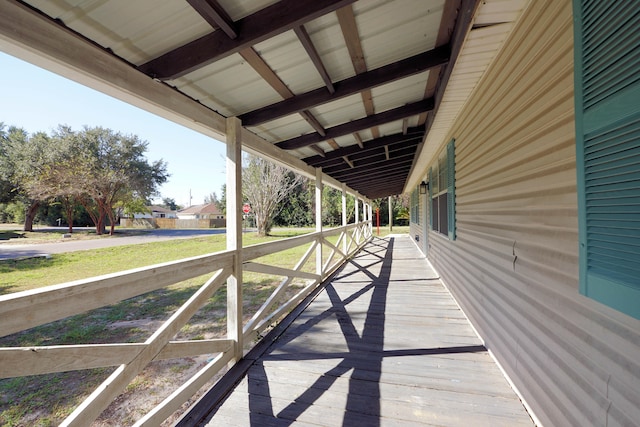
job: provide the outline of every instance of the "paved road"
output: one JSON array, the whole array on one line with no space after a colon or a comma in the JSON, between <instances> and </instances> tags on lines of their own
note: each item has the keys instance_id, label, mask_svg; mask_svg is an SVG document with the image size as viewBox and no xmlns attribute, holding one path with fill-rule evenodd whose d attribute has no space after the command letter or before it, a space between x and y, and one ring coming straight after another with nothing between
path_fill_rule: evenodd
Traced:
<instances>
[{"instance_id":1,"label":"paved road","mask_svg":"<svg viewBox=\"0 0 640 427\"><path fill-rule=\"evenodd\" d=\"M180 230L159 229L144 231L139 234L130 236L105 236L99 239L95 239L68 241L40 244L16 244L0 243L0 260L34 256L44 256L52 254L86 250L125 245L136 244L167 240L191 238L192 237L226 233L224 229Z\"/></svg>"}]
</instances>

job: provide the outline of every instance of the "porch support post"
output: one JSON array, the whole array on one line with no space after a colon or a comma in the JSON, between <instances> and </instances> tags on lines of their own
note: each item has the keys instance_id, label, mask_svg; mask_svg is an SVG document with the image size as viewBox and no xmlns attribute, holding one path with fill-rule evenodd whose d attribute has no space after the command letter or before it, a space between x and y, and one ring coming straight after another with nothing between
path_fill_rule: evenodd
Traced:
<instances>
[{"instance_id":1,"label":"porch support post","mask_svg":"<svg viewBox=\"0 0 640 427\"><path fill-rule=\"evenodd\" d=\"M388 196L388 215L389 227L389 231L392 232L393 230L393 214L392 197L390 196Z\"/></svg>"},{"instance_id":2,"label":"porch support post","mask_svg":"<svg viewBox=\"0 0 640 427\"><path fill-rule=\"evenodd\" d=\"M347 223L347 201L346 184L342 183L342 226L346 228L343 232L343 252L346 256L348 246L347 243L347 233L346 229Z\"/></svg>"},{"instance_id":3,"label":"porch support post","mask_svg":"<svg viewBox=\"0 0 640 427\"><path fill-rule=\"evenodd\" d=\"M371 200L368 200L367 207L367 212L369 224L369 228L370 234L369 232L369 237L373 236L373 224L372 207Z\"/></svg>"},{"instance_id":4,"label":"porch support post","mask_svg":"<svg viewBox=\"0 0 640 427\"><path fill-rule=\"evenodd\" d=\"M322 233L322 193L323 189L322 178L322 168L316 168L315 193L315 210L316 232ZM322 243L322 237L320 235L316 252L316 273L323 279L323 274Z\"/></svg>"},{"instance_id":5,"label":"porch support post","mask_svg":"<svg viewBox=\"0 0 640 427\"><path fill-rule=\"evenodd\" d=\"M242 181L241 134L242 128L240 120L234 116L226 119L227 150L226 167L226 217L227 223L226 234L227 250L235 251L233 271L227 280L227 330L228 338L234 341L233 360L237 363L243 356L243 324L242 291L242 218L240 210L242 205Z\"/></svg>"},{"instance_id":6,"label":"porch support post","mask_svg":"<svg viewBox=\"0 0 640 427\"><path fill-rule=\"evenodd\" d=\"M354 196L355 212L355 222L356 224L359 223L360 219L359 218L359 199L357 195Z\"/></svg>"}]
</instances>

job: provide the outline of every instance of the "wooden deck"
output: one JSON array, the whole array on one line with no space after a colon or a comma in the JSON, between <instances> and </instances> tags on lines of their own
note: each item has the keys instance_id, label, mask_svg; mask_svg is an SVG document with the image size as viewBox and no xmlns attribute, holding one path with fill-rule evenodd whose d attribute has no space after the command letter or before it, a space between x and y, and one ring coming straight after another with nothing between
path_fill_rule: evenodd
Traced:
<instances>
[{"instance_id":1,"label":"wooden deck","mask_svg":"<svg viewBox=\"0 0 640 427\"><path fill-rule=\"evenodd\" d=\"M452 298L410 239L406 236L375 239L318 292L312 302L294 313L288 327L277 333L277 339L263 345L261 357L249 355L244 362L245 375L237 386L207 418L206 426L399 426L433 425L442 426L533 426L532 420ZM225 381L208 397L212 403L222 398Z\"/></svg>"}]
</instances>

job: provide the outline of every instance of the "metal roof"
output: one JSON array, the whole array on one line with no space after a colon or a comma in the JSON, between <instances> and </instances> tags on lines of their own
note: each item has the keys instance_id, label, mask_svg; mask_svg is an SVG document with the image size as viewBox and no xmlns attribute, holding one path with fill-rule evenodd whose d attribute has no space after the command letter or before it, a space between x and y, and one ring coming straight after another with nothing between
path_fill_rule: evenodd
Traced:
<instances>
[{"instance_id":1,"label":"metal roof","mask_svg":"<svg viewBox=\"0 0 640 427\"><path fill-rule=\"evenodd\" d=\"M402 193L419 182L429 162L446 141L449 129L526 5L527 0L207 0L168 1L146 0L29 0L21 2L9 0L0 6L7 22L0 22L0 48L50 69L85 82L106 92L105 85L119 89L114 95L124 99L135 98L151 110L173 111L186 125L208 127L210 135L224 138L223 121L226 117L239 116L251 141L248 148L301 170L305 165L323 168L324 173L366 197L373 198ZM69 31L90 49L103 51L90 58L83 58L78 48L66 48ZM191 106L181 99L167 100L176 92L187 96Z\"/></svg>"}]
</instances>

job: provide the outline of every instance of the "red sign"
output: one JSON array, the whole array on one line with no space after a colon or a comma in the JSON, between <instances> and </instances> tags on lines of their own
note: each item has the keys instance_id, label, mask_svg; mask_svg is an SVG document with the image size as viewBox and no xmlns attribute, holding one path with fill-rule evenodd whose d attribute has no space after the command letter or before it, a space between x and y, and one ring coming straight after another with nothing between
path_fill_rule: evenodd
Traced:
<instances>
[{"instance_id":1,"label":"red sign","mask_svg":"<svg viewBox=\"0 0 640 427\"><path fill-rule=\"evenodd\" d=\"M247 203L246 202L243 206L242 210L244 214L248 214L251 210L251 208L249 204Z\"/></svg>"}]
</instances>

